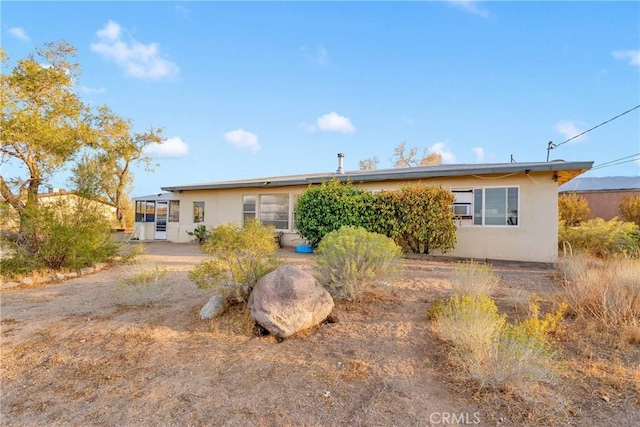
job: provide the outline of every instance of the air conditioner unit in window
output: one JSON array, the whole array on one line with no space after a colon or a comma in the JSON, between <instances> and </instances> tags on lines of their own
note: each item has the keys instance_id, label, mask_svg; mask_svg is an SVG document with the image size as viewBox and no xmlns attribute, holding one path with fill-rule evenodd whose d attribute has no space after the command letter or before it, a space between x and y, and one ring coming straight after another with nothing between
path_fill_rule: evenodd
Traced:
<instances>
[{"instance_id":1,"label":"air conditioner unit in window","mask_svg":"<svg viewBox=\"0 0 640 427\"><path fill-rule=\"evenodd\" d=\"M453 204L452 207L453 212L456 217L464 217L473 215L471 210L472 206L469 204Z\"/></svg>"}]
</instances>

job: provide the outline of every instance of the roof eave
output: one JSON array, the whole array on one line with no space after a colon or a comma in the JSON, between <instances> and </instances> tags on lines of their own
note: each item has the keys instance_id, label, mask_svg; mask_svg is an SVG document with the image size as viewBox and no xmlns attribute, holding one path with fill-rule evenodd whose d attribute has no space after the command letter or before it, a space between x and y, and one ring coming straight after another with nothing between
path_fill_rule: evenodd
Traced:
<instances>
[{"instance_id":1,"label":"roof eave","mask_svg":"<svg viewBox=\"0 0 640 427\"><path fill-rule=\"evenodd\" d=\"M164 187L160 187L164 191L176 192L221 189L248 188L267 188L318 184L334 178L344 182L349 181L359 183L385 181L398 181L458 176L489 175L540 172L556 172L557 181L559 185L563 184L592 168L593 162L586 162L559 162L537 163L515 163L507 165L487 165L483 167L460 168L455 169L445 166L377 170L364 172L358 171L341 174L329 173L325 175L317 174L313 176L289 178L285 177L268 178L251 181L235 181Z\"/></svg>"}]
</instances>

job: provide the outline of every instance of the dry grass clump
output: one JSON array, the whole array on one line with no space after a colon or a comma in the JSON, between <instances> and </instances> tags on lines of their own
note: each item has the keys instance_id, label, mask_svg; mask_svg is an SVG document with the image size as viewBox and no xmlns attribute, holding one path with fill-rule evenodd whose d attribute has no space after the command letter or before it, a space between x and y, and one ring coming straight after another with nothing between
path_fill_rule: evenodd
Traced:
<instances>
[{"instance_id":1,"label":"dry grass clump","mask_svg":"<svg viewBox=\"0 0 640 427\"><path fill-rule=\"evenodd\" d=\"M120 305L129 306L149 306L158 302L166 293L170 286L167 280L167 270L155 268L157 269L142 271L119 281L114 290L115 297Z\"/></svg>"},{"instance_id":2,"label":"dry grass clump","mask_svg":"<svg viewBox=\"0 0 640 427\"><path fill-rule=\"evenodd\" d=\"M640 259L612 259L605 262L600 262L580 256L565 259L561 265L563 276L564 295L569 305L570 311L578 317L595 320L606 327L635 326L640 326Z\"/></svg>"},{"instance_id":3,"label":"dry grass clump","mask_svg":"<svg viewBox=\"0 0 640 427\"><path fill-rule=\"evenodd\" d=\"M494 292L498 285L500 280L498 276L494 273L490 266L473 260L456 263L452 275L452 287L455 294L460 295L484 295L491 296Z\"/></svg>"}]
</instances>

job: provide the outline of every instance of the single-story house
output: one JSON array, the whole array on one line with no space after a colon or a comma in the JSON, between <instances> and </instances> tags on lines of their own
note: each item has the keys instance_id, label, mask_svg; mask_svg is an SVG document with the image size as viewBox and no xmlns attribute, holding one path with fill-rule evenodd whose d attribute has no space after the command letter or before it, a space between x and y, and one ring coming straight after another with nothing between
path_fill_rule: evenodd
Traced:
<instances>
[{"instance_id":1,"label":"single-story house","mask_svg":"<svg viewBox=\"0 0 640 427\"><path fill-rule=\"evenodd\" d=\"M343 155L339 154L338 170L334 172L167 186L162 188L165 193L134 198L136 205L135 232L140 240L164 239L175 242L190 242L193 238L186 233L201 225L208 227L255 218L283 232L281 243L286 246L295 246L304 242L295 230L295 208L298 197L310 186L335 178L374 192L398 189L405 185L418 182L450 189L457 198L452 208L456 218L458 240L455 250L447 255L466 258L544 262L554 262L557 257L557 207L558 187L590 169L592 161L476 164L455 164L374 170L344 171L342 165Z\"/></svg>"},{"instance_id":2,"label":"single-story house","mask_svg":"<svg viewBox=\"0 0 640 427\"><path fill-rule=\"evenodd\" d=\"M581 177L564 184L559 187L559 194L572 193L577 194L585 199L594 217L598 217L609 220L615 217L620 217L619 206L624 196L640 196L640 176L613 176L611 177Z\"/></svg>"}]
</instances>

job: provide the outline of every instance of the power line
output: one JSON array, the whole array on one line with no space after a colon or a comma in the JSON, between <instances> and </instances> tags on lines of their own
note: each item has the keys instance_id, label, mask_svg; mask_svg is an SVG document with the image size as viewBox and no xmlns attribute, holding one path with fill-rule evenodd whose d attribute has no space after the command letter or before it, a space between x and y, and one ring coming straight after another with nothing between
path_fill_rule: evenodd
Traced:
<instances>
[{"instance_id":1,"label":"power line","mask_svg":"<svg viewBox=\"0 0 640 427\"><path fill-rule=\"evenodd\" d=\"M596 167L591 168L591 170L595 170L608 167L615 166L631 162L639 161L640 159L640 153L636 153L636 154L611 161L598 165L594 166Z\"/></svg>"},{"instance_id":2,"label":"power line","mask_svg":"<svg viewBox=\"0 0 640 427\"><path fill-rule=\"evenodd\" d=\"M551 141L549 141L547 151L547 163L549 160L549 156L550 150L558 147L585 134L614 120L639 108L640 108L640 104L624 112L589 129L562 142L558 144L555 144Z\"/></svg>"}]
</instances>

